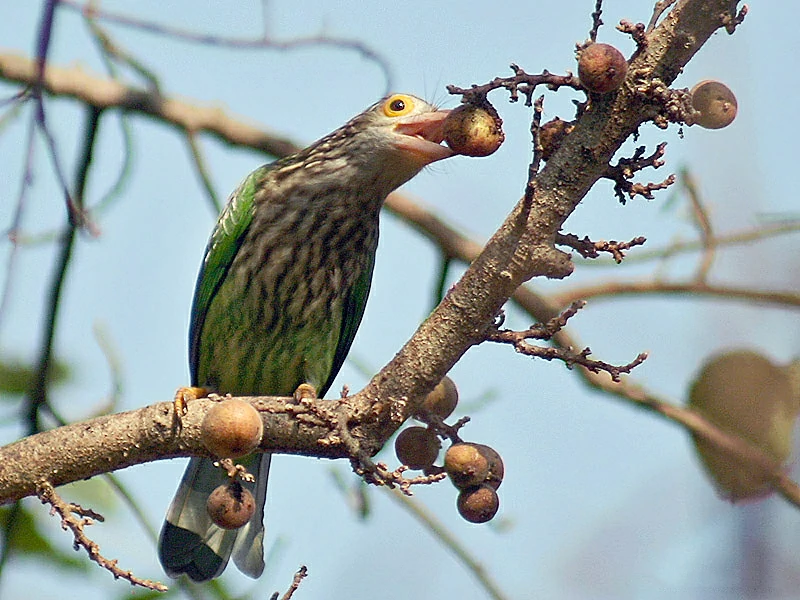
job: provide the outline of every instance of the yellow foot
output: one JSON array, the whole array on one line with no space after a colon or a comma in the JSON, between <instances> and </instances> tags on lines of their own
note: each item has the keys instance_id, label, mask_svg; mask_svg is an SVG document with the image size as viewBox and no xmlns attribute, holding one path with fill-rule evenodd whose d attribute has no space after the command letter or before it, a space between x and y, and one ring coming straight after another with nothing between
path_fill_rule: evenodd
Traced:
<instances>
[{"instance_id":1,"label":"yellow foot","mask_svg":"<svg viewBox=\"0 0 800 600\"><path fill-rule=\"evenodd\" d=\"M193 400L205 397L209 394L210 390L202 387L181 387L176 392L174 398L174 409L175 415L179 420L186 414L188 403Z\"/></svg>"},{"instance_id":2,"label":"yellow foot","mask_svg":"<svg viewBox=\"0 0 800 600\"><path fill-rule=\"evenodd\" d=\"M305 399L317 399L317 392L314 386L308 383L304 383L298 386L293 395L296 402L299 402Z\"/></svg>"}]
</instances>

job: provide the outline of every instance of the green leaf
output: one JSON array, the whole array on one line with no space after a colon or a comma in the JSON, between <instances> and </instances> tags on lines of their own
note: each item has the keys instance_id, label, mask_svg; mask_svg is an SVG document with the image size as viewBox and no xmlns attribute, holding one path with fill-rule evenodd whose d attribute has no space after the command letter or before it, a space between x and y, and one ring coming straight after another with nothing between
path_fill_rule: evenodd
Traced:
<instances>
[{"instance_id":1,"label":"green leaf","mask_svg":"<svg viewBox=\"0 0 800 600\"><path fill-rule=\"evenodd\" d=\"M18 396L23 395L28 391L34 376L34 367L17 359L1 358L0 363L0 395ZM56 359L51 364L48 376L49 384L54 385L62 385L70 379L71 370L68 364Z\"/></svg>"}]
</instances>

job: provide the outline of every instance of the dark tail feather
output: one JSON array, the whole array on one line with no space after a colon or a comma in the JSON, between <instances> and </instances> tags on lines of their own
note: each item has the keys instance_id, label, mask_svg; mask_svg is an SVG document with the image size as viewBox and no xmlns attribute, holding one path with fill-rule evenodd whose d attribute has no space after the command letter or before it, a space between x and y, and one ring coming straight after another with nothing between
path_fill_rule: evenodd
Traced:
<instances>
[{"instance_id":1,"label":"dark tail feather","mask_svg":"<svg viewBox=\"0 0 800 600\"><path fill-rule=\"evenodd\" d=\"M186 469L161 531L159 542L159 558L166 573L174 579L184 573L195 581L205 581L219 576L224 570L231 555L235 550L234 561L241 571L252 577L258 577L263 571L263 540L264 530L263 519L270 459L270 454L250 456L241 461L256 479L255 483L242 482L255 495L256 511L249 523L239 530L225 530L213 524L205 509L209 494L218 486L227 482L227 477L222 469L213 466L213 460L193 458Z\"/></svg>"}]
</instances>

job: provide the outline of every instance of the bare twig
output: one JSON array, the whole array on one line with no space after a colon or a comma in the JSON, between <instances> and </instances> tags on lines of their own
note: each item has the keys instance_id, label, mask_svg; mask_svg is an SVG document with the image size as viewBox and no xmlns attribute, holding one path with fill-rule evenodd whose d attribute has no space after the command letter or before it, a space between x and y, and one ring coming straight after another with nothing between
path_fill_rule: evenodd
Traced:
<instances>
[{"instance_id":1,"label":"bare twig","mask_svg":"<svg viewBox=\"0 0 800 600\"><path fill-rule=\"evenodd\" d=\"M731 16L728 14L723 15L723 26L728 34L734 34L736 27L742 23L748 12L748 6L743 4L739 11L735 16Z\"/></svg>"},{"instance_id":2,"label":"bare twig","mask_svg":"<svg viewBox=\"0 0 800 600\"><path fill-rule=\"evenodd\" d=\"M506 600L507 596L503 593L498 584L482 564L470 552L468 547L459 541L451 531L417 500L410 498L399 490L386 488L387 494L409 512L428 529L431 534L456 556L456 557L478 581L492 600Z\"/></svg>"},{"instance_id":3,"label":"bare twig","mask_svg":"<svg viewBox=\"0 0 800 600\"><path fill-rule=\"evenodd\" d=\"M167 591L168 587L159 582L138 578L130 571L126 571L117 566L117 560L111 560L106 558L100 553L99 546L85 535L84 527L93 524L94 520L103 521L102 517L93 511L83 508L76 504L68 503L61 499L50 482L41 482L38 488L37 494L42 503L50 504L52 508L51 514L58 514L61 518L61 525L64 530L70 529L74 538L74 546L76 550L80 547L84 548L92 560L105 569L112 573L115 579L122 578L134 585L157 591ZM77 515L84 518L78 519L73 515Z\"/></svg>"},{"instance_id":4,"label":"bare twig","mask_svg":"<svg viewBox=\"0 0 800 600\"><path fill-rule=\"evenodd\" d=\"M61 295L69 266L77 230L80 224L70 217L69 226L61 241L59 254L50 289L44 321L45 325L37 361L36 374L27 396L27 416L29 432L34 433L40 430L39 409L47 404L47 388L48 374L51 364L53 344L60 305ZM82 154L78 164L75 189L76 211L83 212L83 195L96 141L101 111L91 106L87 108L87 121Z\"/></svg>"},{"instance_id":5,"label":"bare twig","mask_svg":"<svg viewBox=\"0 0 800 600\"><path fill-rule=\"evenodd\" d=\"M676 0L660 0L655 3L653 13L647 27L647 33L651 32L656 26L660 18L664 11L676 2Z\"/></svg>"},{"instance_id":6,"label":"bare twig","mask_svg":"<svg viewBox=\"0 0 800 600\"><path fill-rule=\"evenodd\" d=\"M564 306L580 299L594 299L625 296L626 295L685 295L699 298L705 296L725 300L735 300L758 304L772 305L779 308L794 309L800 308L800 293L789 291L771 291L742 287L738 287L694 281L675 281L643 280L641 281L605 281L592 285L577 286L551 295L549 299L557 306Z\"/></svg>"},{"instance_id":7,"label":"bare twig","mask_svg":"<svg viewBox=\"0 0 800 600\"><path fill-rule=\"evenodd\" d=\"M738 246L756 242L773 237L800 232L800 220L788 220L788 221L749 228L724 234L716 234L713 240L714 246L718 249L724 246ZM639 263L647 261L660 260L676 255L693 252L702 251L704 247L703 240L693 240L683 241L677 240L667 245L657 248L643 249L632 255L626 256L626 263L634 262ZM594 261L585 264L590 265L607 266L611 263L605 261Z\"/></svg>"},{"instance_id":8,"label":"bare twig","mask_svg":"<svg viewBox=\"0 0 800 600\"><path fill-rule=\"evenodd\" d=\"M222 209L222 204L211 180L209 171L201 148L195 132L190 131L186 133L186 140L189 146L193 164L196 173L202 184L212 208L213 214L218 214Z\"/></svg>"},{"instance_id":9,"label":"bare twig","mask_svg":"<svg viewBox=\"0 0 800 600\"><path fill-rule=\"evenodd\" d=\"M283 40L271 39L265 35L257 38L233 38L200 33L143 20L98 8L91 3L83 4L74 0L60 0L61 5L81 13L88 17L137 29L157 35L205 45L239 49L262 49L289 50L313 46L336 48L354 51L378 65L384 75L387 92L392 86L392 77L389 62L377 52L359 40L340 38L322 34Z\"/></svg>"},{"instance_id":10,"label":"bare twig","mask_svg":"<svg viewBox=\"0 0 800 600\"><path fill-rule=\"evenodd\" d=\"M522 218L527 219L531 209L533 200L535 193L535 181L542 159L543 150L540 138L541 121L543 110L544 95L542 95L533 103L533 115L530 129L531 133L533 150L532 160L528 169L528 175L523 200L523 209L520 214Z\"/></svg>"},{"instance_id":11,"label":"bare twig","mask_svg":"<svg viewBox=\"0 0 800 600\"><path fill-rule=\"evenodd\" d=\"M594 12L591 13L592 21L592 26L589 32L589 38L592 42L596 41L599 28L604 24L601 18L602 10L602 0L596 0Z\"/></svg>"},{"instance_id":12,"label":"bare twig","mask_svg":"<svg viewBox=\"0 0 800 600\"><path fill-rule=\"evenodd\" d=\"M625 193L631 199L640 194L647 199L653 199L652 191L668 188L676 180L673 173L660 183L651 183L643 184L630 182L635 173L649 167L656 169L664 165L663 157L665 153L666 142L662 142L656 148L652 154L644 157L645 147L641 146L637 148L631 158L620 158L616 165L609 165L603 176L615 182L614 189L615 193L623 205L626 203Z\"/></svg>"},{"instance_id":13,"label":"bare twig","mask_svg":"<svg viewBox=\"0 0 800 600\"><path fill-rule=\"evenodd\" d=\"M447 89L450 94L463 96L465 100L477 97L484 97L493 90L502 88L508 90L510 94L510 100L514 102L518 101L520 92L525 98L525 105L530 107L533 103L533 96L538 85L545 85L551 90L555 90L561 87L570 87L577 90L583 89L578 79L571 74L563 75L555 75L545 70L540 74L529 74L516 64L511 64L510 67L514 73L514 76L504 78L498 77L483 85L474 85L469 88L463 88L453 85L448 85Z\"/></svg>"},{"instance_id":14,"label":"bare twig","mask_svg":"<svg viewBox=\"0 0 800 600\"><path fill-rule=\"evenodd\" d=\"M568 246L576 250L583 258L595 258L599 257L601 252L606 252L612 255L617 264L621 263L625 256L624 251L629 250L631 247L643 245L646 241L646 237L640 236L634 238L627 242L611 241L603 241L593 242L586 235L582 240L573 234L567 234L557 233L555 237L555 244L560 245Z\"/></svg>"},{"instance_id":15,"label":"bare twig","mask_svg":"<svg viewBox=\"0 0 800 600\"><path fill-rule=\"evenodd\" d=\"M681 174L681 180L689 198L693 211L694 220L700 233L700 240L703 250L695 277L700 282L706 282L714 260L716 251L715 238L710 218L700 196L699 190L691 174L688 169L684 169Z\"/></svg>"},{"instance_id":16,"label":"bare twig","mask_svg":"<svg viewBox=\"0 0 800 600\"><path fill-rule=\"evenodd\" d=\"M633 23L626 20L621 20L617 27L620 32L630 35L636 44L637 48L634 56L645 49L647 46L648 41L645 26L643 23Z\"/></svg>"},{"instance_id":17,"label":"bare twig","mask_svg":"<svg viewBox=\"0 0 800 600\"><path fill-rule=\"evenodd\" d=\"M620 380L621 375L629 373L647 359L647 353L641 353L632 361L626 365L618 366L589 358L591 351L588 347L578 352L574 351L571 347L552 347L536 346L528 343L528 339L550 340L566 325L568 320L576 314L586 303L577 301L559 315L542 324L534 324L529 329L522 331L501 330L498 324L490 328L486 333L485 337L486 341L509 344L513 346L516 351L527 356L542 358L548 360L562 360L570 370L575 365L579 365L594 373L604 371L608 373L615 382Z\"/></svg>"},{"instance_id":18,"label":"bare twig","mask_svg":"<svg viewBox=\"0 0 800 600\"><path fill-rule=\"evenodd\" d=\"M302 581L308 574L307 566L303 565L299 569L294 575L292 583L287 591L281 596L281 600L291 600L294 593L299 587ZM278 600L278 592L276 592L272 595L271 600Z\"/></svg>"},{"instance_id":19,"label":"bare twig","mask_svg":"<svg viewBox=\"0 0 800 600\"><path fill-rule=\"evenodd\" d=\"M160 88L160 84L157 76L154 71L146 66L129 52L121 47L118 43L113 40L108 32L99 25L97 21L92 15L90 11L84 11L84 16L88 27L101 49L105 60L118 62L127 66L139 75L145 80L152 91L159 94Z\"/></svg>"}]
</instances>

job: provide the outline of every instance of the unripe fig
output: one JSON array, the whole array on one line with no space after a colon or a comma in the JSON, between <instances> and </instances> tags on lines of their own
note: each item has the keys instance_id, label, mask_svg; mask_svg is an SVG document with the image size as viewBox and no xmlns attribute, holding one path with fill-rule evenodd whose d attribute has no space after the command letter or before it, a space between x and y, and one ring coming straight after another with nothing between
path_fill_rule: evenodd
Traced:
<instances>
[{"instance_id":1,"label":"unripe fig","mask_svg":"<svg viewBox=\"0 0 800 600\"><path fill-rule=\"evenodd\" d=\"M410 427L400 432L395 441L395 453L400 461L412 469L421 470L432 465L438 456L441 444L437 436L426 428L422 427Z\"/></svg>"},{"instance_id":2,"label":"unripe fig","mask_svg":"<svg viewBox=\"0 0 800 600\"><path fill-rule=\"evenodd\" d=\"M454 382L446 375L437 386L426 396L421 405L421 414L429 413L434 414L443 419L449 417L456 408L458 401L458 391Z\"/></svg>"},{"instance_id":3,"label":"unripe fig","mask_svg":"<svg viewBox=\"0 0 800 600\"><path fill-rule=\"evenodd\" d=\"M610 92L620 87L626 76L628 65L622 53L611 45L600 43L593 43L580 51L578 57L578 73L581 84L589 91L601 94Z\"/></svg>"},{"instance_id":4,"label":"unripe fig","mask_svg":"<svg viewBox=\"0 0 800 600\"><path fill-rule=\"evenodd\" d=\"M785 463L789 456L792 445L792 434L799 407L787 370L773 364L766 358L751 350L740 350L717 355L705 364L690 389L688 405L717 426L750 442L775 460L776 466ZM693 439L698 456L721 496L734 501L763 496L771 491L769 477L695 435Z\"/></svg>"},{"instance_id":5,"label":"unripe fig","mask_svg":"<svg viewBox=\"0 0 800 600\"><path fill-rule=\"evenodd\" d=\"M471 487L465 489L460 492L457 501L457 508L460 515L466 520L473 523L484 523L492 519L496 514L499 508L499 498L495 490L486 484L481 486Z\"/></svg>"},{"instance_id":6,"label":"unripe fig","mask_svg":"<svg viewBox=\"0 0 800 600\"><path fill-rule=\"evenodd\" d=\"M694 119L694 123L708 129L718 129L730 125L736 117L738 109L737 99L731 90L721 82L713 80L704 80L695 85L691 91L693 108L701 114Z\"/></svg>"},{"instance_id":7,"label":"unripe fig","mask_svg":"<svg viewBox=\"0 0 800 600\"><path fill-rule=\"evenodd\" d=\"M479 157L487 156L495 152L504 141L504 134L502 128L502 120L492 105L487 100L479 104L463 104L452 110L445 120L444 125L444 134L447 145L456 153L468 156Z\"/></svg>"},{"instance_id":8,"label":"unripe fig","mask_svg":"<svg viewBox=\"0 0 800 600\"><path fill-rule=\"evenodd\" d=\"M453 445L446 451L444 462L444 469L455 486L460 489L477 486L485 482L489 474L489 461L479 449L477 445L469 443L458 443Z\"/></svg>"},{"instance_id":9,"label":"unripe fig","mask_svg":"<svg viewBox=\"0 0 800 600\"><path fill-rule=\"evenodd\" d=\"M504 464L499 453L488 445L480 444L475 444L479 451L487 460L489 467L488 473L484 483L496 490L501 485L504 475Z\"/></svg>"},{"instance_id":10,"label":"unripe fig","mask_svg":"<svg viewBox=\"0 0 800 600\"><path fill-rule=\"evenodd\" d=\"M255 500L252 493L238 481L234 481L219 486L212 491L208 498L206 508L211 519L215 524L224 529L237 529L245 525L252 517L255 512Z\"/></svg>"},{"instance_id":11,"label":"unripe fig","mask_svg":"<svg viewBox=\"0 0 800 600\"><path fill-rule=\"evenodd\" d=\"M224 458L235 458L247 455L257 448L260 443L263 432L263 424L260 416L253 406L246 402L238 399L229 398L214 405L205 416L201 425L201 439L208 450L217 457Z\"/></svg>"}]
</instances>

